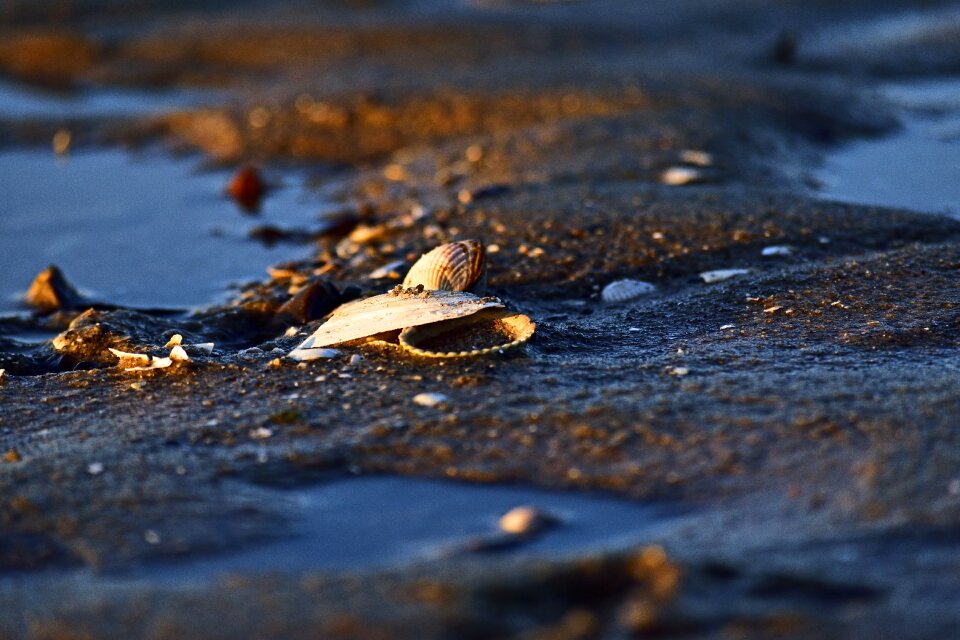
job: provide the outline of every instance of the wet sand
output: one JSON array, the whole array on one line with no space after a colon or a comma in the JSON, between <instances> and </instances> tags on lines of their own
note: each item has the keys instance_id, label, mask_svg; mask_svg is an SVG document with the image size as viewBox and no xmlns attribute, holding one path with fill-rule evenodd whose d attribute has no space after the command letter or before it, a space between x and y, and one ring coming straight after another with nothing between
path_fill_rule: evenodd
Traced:
<instances>
[{"instance_id":1,"label":"wet sand","mask_svg":"<svg viewBox=\"0 0 960 640\"><path fill-rule=\"evenodd\" d=\"M954 26L945 20L865 49L830 33L897 14L907 3L852 3L839 7L743 2L670 3L428 3L333 3L322 9L210 5L204 13L146 3L105 23L81 3L51 24L26 3L8 8L7 31L0 69L21 80L64 86L217 87L229 96L221 104L145 118L3 121L0 134L6 147L48 142L58 127L74 126L77 149L124 144L199 151L216 164L322 169L329 178L319 189L344 209L347 222L319 236L314 257L247 286L228 303L176 316L105 306L0 318L0 570L0 637L221 637L618 638L651 633L666 637L943 638L960 633L960 559L954 543L959 512L960 221L945 216L822 200L814 181L826 155L839 145L896 131L900 111L871 90L884 81L960 69ZM357 475L397 474L483 484L506 482L564 491L592 489L642 504L681 506L685 526L652 532L627 550L584 552L574 559L477 554L352 573L245 574L197 586L112 581L118 573L266 546L296 532L295 511L275 492ZM300 364L279 358L321 323L314 319L286 338L275 312L305 280L320 273L338 288L378 294L397 282L367 277L386 263L410 260L441 242L474 237L498 248L490 256L490 292L538 321L536 338L518 355L443 363L407 357L390 347L346 349L336 358ZM172 334L217 346L187 364L145 373L122 372L106 348L158 353ZM652 282L658 291L624 306L600 303L600 288L624 276ZM684 149L710 152L696 185L664 186L661 173L684 162ZM697 274L727 267L750 269L737 278L706 285ZM447 406L419 407L411 399L422 391L447 394ZM792 246L787 256L762 256L769 246ZM16 337L58 335L39 345Z\"/></svg>"}]
</instances>

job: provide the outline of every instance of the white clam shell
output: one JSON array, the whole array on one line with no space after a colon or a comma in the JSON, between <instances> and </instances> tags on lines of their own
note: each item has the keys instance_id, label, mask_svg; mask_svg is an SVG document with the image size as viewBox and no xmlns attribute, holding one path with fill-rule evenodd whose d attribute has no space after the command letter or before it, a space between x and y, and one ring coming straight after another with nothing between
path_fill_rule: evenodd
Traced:
<instances>
[{"instance_id":1,"label":"white clam shell","mask_svg":"<svg viewBox=\"0 0 960 640\"><path fill-rule=\"evenodd\" d=\"M655 292L656 288L653 284L641 281L629 279L625 279L615 281L609 284L602 290L601 295L602 300L607 303L622 303Z\"/></svg>"},{"instance_id":2,"label":"white clam shell","mask_svg":"<svg viewBox=\"0 0 960 640\"><path fill-rule=\"evenodd\" d=\"M699 274L701 279L706 283L712 283L719 282L742 275L749 273L749 269L721 269L723 270L718 270L703 272Z\"/></svg>"},{"instance_id":3,"label":"white clam shell","mask_svg":"<svg viewBox=\"0 0 960 640\"><path fill-rule=\"evenodd\" d=\"M402 290L398 287L394 291L344 305L337 309L326 322L296 348L294 352L336 345L390 331L469 316L484 309L503 308L503 303L495 298L481 298L468 292Z\"/></svg>"},{"instance_id":4,"label":"white clam shell","mask_svg":"<svg viewBox=\"0 0 960 640\"><path fill-rule=\"evenodd\" d=\"M486 265L485 252L482 242L475 240L463 240L442 245L423 255L410 269L403 281L403 287L410 288L421 285L428 290L468 291L482 294L486 287Z\"/></svg>"}]
</instances>

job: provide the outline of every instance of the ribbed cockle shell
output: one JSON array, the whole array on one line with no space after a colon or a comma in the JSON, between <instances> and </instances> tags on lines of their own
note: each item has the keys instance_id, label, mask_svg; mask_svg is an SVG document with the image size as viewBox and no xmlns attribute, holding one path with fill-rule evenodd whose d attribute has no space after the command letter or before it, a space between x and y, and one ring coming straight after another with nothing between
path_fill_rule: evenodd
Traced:
<instances>
[{"instance_id":1,"label":"ribbed cockle shell","mask_svg":"<svg viewBox=\"0 0 960 640\"><path fill-rule=\"evenodd\" d=\"M485 252L483 245L479 240L463 240L442 245L423 255L410 269L403 282L403 287L410 288L422 285L427 290L468 291L481 295L485 292L487 278Z\"/></svg>"}]
</instances>

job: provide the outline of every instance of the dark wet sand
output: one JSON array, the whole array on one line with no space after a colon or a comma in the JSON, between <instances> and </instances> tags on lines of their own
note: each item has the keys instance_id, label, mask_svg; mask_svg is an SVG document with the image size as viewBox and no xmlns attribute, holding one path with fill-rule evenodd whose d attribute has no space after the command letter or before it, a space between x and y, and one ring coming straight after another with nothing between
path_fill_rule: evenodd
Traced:
<instances>
[{"instance_id":1,"label":"dark wet sand","mask_svg":"<svg viewBox=\"0 0 960 640\"><path fill-rule=\"evenodd\" d=\"M960 67L952 26L867 48L816 45L821 30L907 7L897 2L819 5L747 2L609 2L430 9L430 3L388 3L391 14L376 14L353 2L322 10L241 7L232 14L157 7L102 23L79 3L52 28L26 3L10 5L1 60L4 73L43 83L226 87L233 98L222 106L149 119L88 123L76 144L157 143L201 151L225 165L251 161L327 167L352 222L378 231L355 243L343 228L318 241L316 260L294 265L299 276L254 284L232 303L182 318L124 310L66 310L38 319L0 320L0 517L0 569L29 579L0 582L0 637L218 637L619 638L648 633L666 637L945 638L960 634L960 559L955 542L960 511L960 288L960 221L906 211L818 201L809 181L830 145L894 130L897 112L864 91L891 74L945 73ZM681 504L693 513L690 525L629 552L553 562L482 556L365 574L241 577L198 589L116 584L61 572L83 567L106 571L244 547L288 534L290 514L270 497L275 489L350 474L395 473L478 482L513 481L557 489L591 488L644 501ZM395 283L365 278L373 269L452 239L474 237L500 248L490 256L490 291L538 321L537 336L521 354L462 363L408 359L389 349L346 350L340 358L300 364L276 359L320 323L286 339L271 318L302 277L321 269L334 284L379 293ZM106 348L159 351L171 334L218 343L214 354L158 372L124 374ZM657 180L685 149L707 150L715 159L702 184L668 188ZM600 304L599 288L621 276L654 282L659 292L624 307ZM47 140L60 122L0 123L5 144ZM66 331L55 343L19 348L10 339L26 331ZM707 286L697 273L734 267L752 269L749 275ZM771 55L784 28L800 34L798 53ZM410 399L425 390L449 395L446 408L417 407ZM771 244L795 247L788 257L761 257ZM407 224L418 205L427 216Z\"/></svg>"}]
</instances>

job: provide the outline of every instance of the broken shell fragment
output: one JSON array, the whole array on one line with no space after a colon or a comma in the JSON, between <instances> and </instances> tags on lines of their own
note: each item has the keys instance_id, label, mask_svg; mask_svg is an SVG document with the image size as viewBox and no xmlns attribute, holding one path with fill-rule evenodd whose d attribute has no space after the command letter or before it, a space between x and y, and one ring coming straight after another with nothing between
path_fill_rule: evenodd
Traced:
<instances>
[{"instance_id":1,"label":"broken shell fragment","mask_svg":"<svg viewBox=\"0 0 960 640\"><path fill-rule=\"evenodd\" d=\"M720 282L735 277L749 273L749 269L724 269L722 270L718 270L703 272L699 274L701 279L706 283L711 283Z\"/></svg>"},{"instance_id":2,"label":"broken shell fragment","mask_svg":"<svg viewBox=\"0 0 960 640\"><path fill-rule=\"evenodd\" d=\"M319 359L328 359L333 358L339 355L340 351L329 348L315 348L311 349L296 349L290 352L287 357L298 362L307 362Z\"/></svg>"},{"instance_id":3,"label":"broken shell fragment","mask_svg":"<svg viewBox=\"0 0 960 640\"><path fill-rule=\"evenodd\" d=\"M621 303L646 295L653 293L656 289L654 285L641 281L629 279L622 279L609 284L601 291L601 299L606 303Z\"/></svg>"},{"instance_id":4,"label":"broken shell fragment","mask_svg":"<svg viewBox=\"0 0 960 640\"><path fill-rule=\"evenodd\" d=\"M502 301L495 298L481 298L468 292L436 291L425 291L417 289L404 289L398 286L391 292L343 305L336 310L328 320L293 351L299 351L332 346L391 331L468 316L485 309L503 307Z\"/></svg>"},{"instance_id":5,"label":"broken shell fragment","mask_svg":"<svg viewBox=\"0 0 960 640\"><path fill-rule=\"evenodd\" d=\"M680 157L681 161L688 164L703 167L710 167L713 163L713 156L709 152L698 150L687 149L680 152Z\"/></svg>"},{"instance_id":6,"label":"broken shell fragment","mask_svg":"<svg viewBox=\"0 0 960 640\"><path fill-rule=\"evenodd\" d=\"M399 335L400 345L412 354L432 358L457 358L476 357L520 347L528 341L535 331L536 325L528 316L503 309L488 309L467 317L406 328Z\"/></svg>"},{"instance_id":7,"label":"broken shell fragment","mask_svg":"<svg viewBox=\"0 0 960 640\"><path fill-rule=\"evenodd\" d=\"M485 253L483 245L479 240L463 240L442 245L423 255L410 269L403 281L403 286L407 288L421 285L428 290L469 291L482 295L485 291L487 278Z\"/></svg>"}]
</instances>

